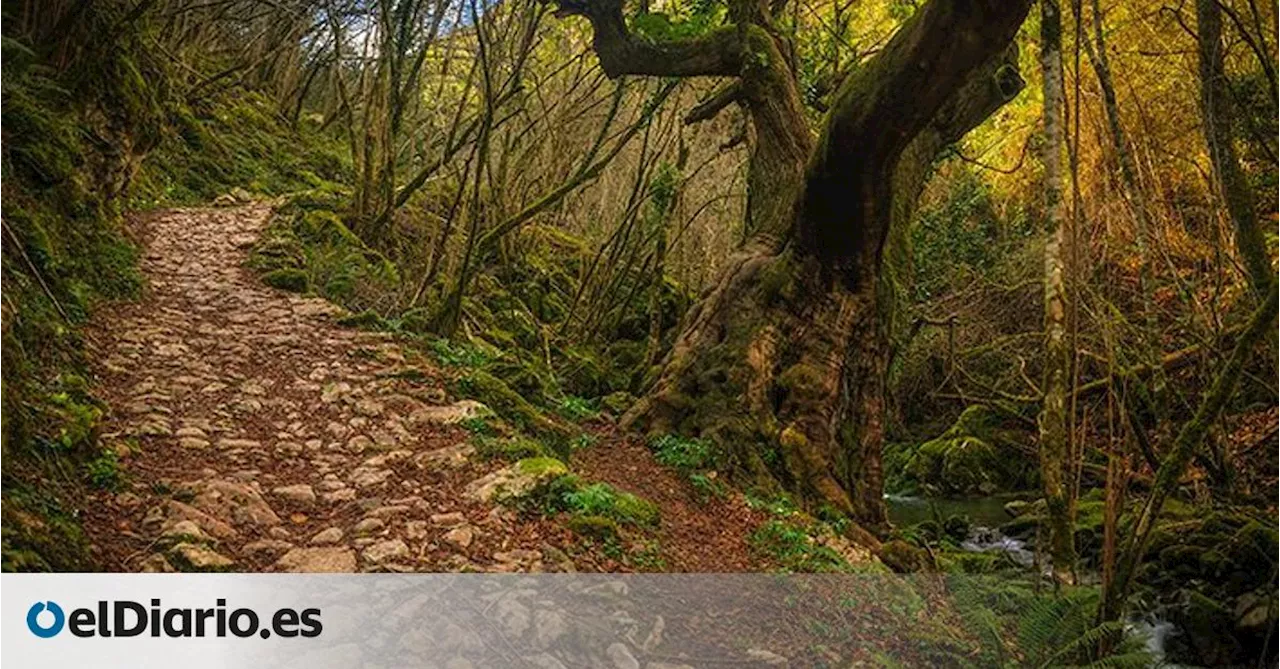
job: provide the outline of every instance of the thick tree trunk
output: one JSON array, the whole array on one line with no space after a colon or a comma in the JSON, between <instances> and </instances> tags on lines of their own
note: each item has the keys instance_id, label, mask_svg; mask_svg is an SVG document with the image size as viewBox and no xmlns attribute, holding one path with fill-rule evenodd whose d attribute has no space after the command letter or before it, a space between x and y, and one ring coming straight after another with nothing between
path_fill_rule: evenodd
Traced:
<instances>
[{"instance_id":1,"label":"thick tree trunk","mask_svg":"<svg viewBox=\"0 0 1280 669\"><path fill-rule=\"evenodd\" d=\"M887 337L881 316L879 274L883 247L893 221L909 213L937 151L982 121L1022 87L1006 48L1029 8L1028 0L934 0L918 10L875 59L860 66L838 90L819 139L812 139L788 63L785 44L751 2L736 6L737 24L685 42L652 43L627 34L618 0L561 1L562 13L584 14L593 22L595 48L608 75L738 76L736 95L749 111L754 133L748 179L748 228L750 237L689 314L651 389L623 420L652 434L675 433L712 439L725 467L749 483L793 491L813 510L825 505L851 516L869 530L884 530L888 526L882 499L881 453Z\"/></svg>"}]
</instances>

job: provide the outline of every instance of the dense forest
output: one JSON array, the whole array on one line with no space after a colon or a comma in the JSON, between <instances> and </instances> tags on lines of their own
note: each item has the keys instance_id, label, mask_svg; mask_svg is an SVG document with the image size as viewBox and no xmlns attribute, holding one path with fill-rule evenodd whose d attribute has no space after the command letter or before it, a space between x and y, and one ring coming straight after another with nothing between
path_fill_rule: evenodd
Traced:
<instances>
[{"instance_id":1,"label":"dense forest","mask_svg":"<svg viewBox=\"0 0 1280 669\"><path fill-rule=\"evenodd\" d=\"M1277 19L1275 4L1246 0L337 0L3 0L3 568L9 571L765 571L876 574L914 584L952 614L925 625L905 604L879 612L917 664L1272 666L1276 662L1277 574ZM795 651L800 666L839 666L879 657L861 641L829 637L821 651ZM912 647L912 634L945 640L945 652Z\"/></svg>"}]
</instances>

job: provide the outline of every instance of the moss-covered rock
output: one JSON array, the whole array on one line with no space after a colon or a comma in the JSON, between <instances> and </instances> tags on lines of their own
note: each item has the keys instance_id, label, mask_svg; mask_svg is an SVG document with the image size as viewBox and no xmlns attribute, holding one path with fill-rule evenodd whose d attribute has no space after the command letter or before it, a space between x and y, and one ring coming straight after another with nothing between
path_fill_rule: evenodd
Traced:
<instances>
[{"instance_id":1,"label":"moss-covered rock","mask_svg":"<svg viewBox=\"0 0 1280 669\"><path fill-rule=\"evenodd\" d=\"M1034 458L1025 450L1017 446L1024 436L1009 428L998 413L984 406L976 405L965 409L950 428L936 438L915 446L901 445L888 449L885 459L886 477L896 492L923 492L931 494L958 496L981 495L1026 489L1036 485Z\"/></svg>"},{"instance_id":2,"label":"moss-covered rock","mask_svg":"<svg viewBox=\"0 0 1280 669\"><path fill-rule=\"evenodd\" d=\"M600 541L612 541L618 539L619 529L617 523L611 518L600 515L576 515L570 515L566 522L566 526L575 533L584 537Z\"/></svg>"},{"instance_id":3,"label":"moss-covered rock","mask_svg":"<svg viewBox=\"0 0 1280 669\"><path fill-rule=\"evenodd\" d=\"M487 405L501 417L520 428L541 437L556 449L565 448L574 434L567 426L547 416L523 397L514 391L502 380L482 370L477 370L460 380L458 386L460 394L480 401Z\"/></svg>"},{"instance_id":4,"label":"moss-covered rock","mask_svg":"<svg viewBox=\"0 0 1280 669\"><path fill-rule=\"evenodd\" d=\"M535 457L521 460L515 464L493 472L467 485L465 493L468 497L477 501L508 503L517 504L528 498L536 496L539 490L562 478L568 477L569 473L567 466L559 460L549 457Z\"/></svg>"},{"instance_id":5,"label":"moss-covered rock","mask_svg":"<svg viewBox=\"0 0 1280 669\"><path fill-rule=\"evenodd\" d=\"M619 391L609 394L601 398L601 406L616 416L620 416L628 410L634 404L636 400L635 396L626 391Z\"/></svg>"},{"instance_id":6,"label":"moss-covered rock","mask_svg":"<svg viewBox=\"0 0 1280 669\"><path fill-rule=\"evenodd\" d=\"M267 285L280 289L300 293L308 292L309 280L305 271L293 268L282 268L268 272L261 277Z\"/></svg>"},{"instance_id":7,"label":"moss-covered rock","mask_svg":"<svg viewBox=\"0 0 1280 669\"><path fill-rule=\"evenodd\" d=\"M909 573L923 571L929 563L927 552L922 549L902 540L892 540L882 544L878 553L879 559L892 570L899 573Z\"/></svg>"},{"instance_id":8,"label":"moss-covered rock","mask_svg":"<svg viewBox=\"0 0 1280 669\"><path fill-rule=\"evenodd\" d=\"M565 505L574 513L590 516L603 516L620 523L641 527L656 526L660 519L660 510L655 504L634 494L621 491L605 483L594 483L566 493L563 497Z\"/></svg>"},{"instance_id":9,"label":"moss-covered rock","mask_svg":"<svg viewBox=\"0 0 1280 669\"><path fill-rule=\"evenodd\" d=\"M385 329L386 323L380 315L370 309L365 311L342 317L337 320L337 324L346 327L370 330Z\"/></svg>"},{"instance_id":10,"label":"moss-covered rock","mask_svg":"<svg viewBox=\"0 0 1280 669\"><path fill-rule=\"evenodd\" d=\"M512 461L528 458L542 457L547 455L546 449L537 441L521 435L506 438L478 437L474 439L477 453L484 457Z\"/></svg>"}]
</instances>

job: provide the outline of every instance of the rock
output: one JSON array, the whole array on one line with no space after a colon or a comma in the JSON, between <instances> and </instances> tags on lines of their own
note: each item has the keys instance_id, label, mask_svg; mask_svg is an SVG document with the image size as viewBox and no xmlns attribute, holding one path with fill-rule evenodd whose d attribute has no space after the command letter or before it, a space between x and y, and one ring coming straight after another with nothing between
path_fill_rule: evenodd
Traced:
<instances>
[{"instance_id":1,"label":"rock","mask_svg":"<svg viewBox=\"0 0 1280 669\"><path fill-rule=\"evenodd\" d=\"M294 485L284 486L273 489L272 493L281 498L292 502L306 504L314 504L317 498L316 494L310 485L306 484L298 484Z\"/></svg>"},{"instance_id":2,"label":"rock","mask_svg":"<svg viewBox=\"0 0 1280 669\"><path fill-rule=\"evenodd\" d=\"M1271 605L1275 603L1274 597L1268 597L1255 591L1246 593L1238 598L1234 611L1236 629L1245 633L1258 633L1263 631L1271 616Z\"/></svg>"},{"instance_id":3,"label":"rock","mask_svg":"<svg viewBox=\"0 0 1280 669\"><path fill-rule=\"evenodd\" d=\"M274 555L281 554L295 547L291 542L275 539L263 539L244 545L243 551L250 554L259 554Z\"/></svg>"},{"instance_id":4,"label":"rock","mask_svg":"<svg viewBox=\"0 0 1280 669\"><path fill-rule=\"evenodd\" d=\"M1031 473L1038 471L1034 458L1029 458L1019 446L1026 436L1008 424L1008 420L988 407L981 405L971 405L965 409L950 428L937 437L922 444L905 446L894 452L886 448L885 463L895 462L904 477L940 494L960 497L991 493L1000 490L1022 490L1032 487Z\"/></svg>"},{"instance_id":5,"label":"rock","mask_svg":"<svg viewBox=\"0 0 1280 669\"><path fill-rule=\"evenodd\" d=\"M352 528L352 532L357 535L367 535L376 533L382 530L386 527L386 523L382 519L374 517L369 517L363 519L355 524Z\"/></svg>"},{"instance_id":6,"label":"rock","mask_svg":"<svg viewBox=\"0 0 1280 669\"><path fill-rule=\"evenodd\" d=\"M419 540L425 538L428 533L426 521L414 520L405 522L405 534L408 539L413 540Z\"/></svg>"},{"instance_id":7,"label":"rock","mask_svg":"<svg viewBox=\"0 0 1280 669\"><path fill-rule=\"evenodd\" d=\"M928 563L928 556L925 551L902 540L891 540L881 545L878 556L883 563L895 572L902 573L918 572L924 569Z\"/></svg>"},{"instance_id":8,"label":"rock","mask_svg":"<svg viewBox=\"0 0 1280 669\"><path fill-rule=\"evenodd\" d=\"M367 561L377 564L408 557L410 554L408 547L402 540L396 539L379 542L374 544L365 549L362 554Z\"/></svg>"},{"instance_id":9,"label":"rock","mask_svg":"<svg viewBox=\"0 0 1280 669\"><path fill-rule=\"evenodd\" d=\"M410 423L445 425L456 424L472 418L481 418L493 415L493 413L487 406L480 402L472 400L461 400L450 405L442 406L427 406L414 411L409 417Z\"/></svg>"},{"instance_id":10,"label":"rock","mask_svg":"<svg viewBox=\"0 0 1280 669\"><path fill-rule=\"evenodd\" d=\"M166 558L161 554L156 553L150 556L144 560L139 566L139 572L144 573L172 573L176 571Z\"/></svg>"},{"instance_id":11,"label":"rock","mask_svg":"<svg viewBox=\"0 0 1280 669\"><path fill-rule=\"evenodd\" d=\"M179 444L180 447L186 449L201 450L209 448L211 444L210 444L209 440L191 437L185 437L180 439Z\"/></svg>"},{"instance_id":12,"label":"rock","mask_svg":"<svg viewBox=\"0 0 1280 669\"><path fill-rule=\"evenodd\" d=\"M382 484L388 480L392 473L390 469L384 469L370 468L361 466L351 471L349 482L357 488L369 488Z\"/></svg>"},{"instance_id":13,"label":"rock","mask_svg":"<svg viewBox=\"0 0 1280 669\"><path fill-rule=\"evenodd\" d=\"M448 513L434 514L430 516L431 523L439 526L450 527L466 523L466 518L464 514L460 512L450 512Z\"/></svg>"},{"instance_id":14,"label":"rock","mask_svg":"<svg viewBox=\"0 0 1280 669\"><path fill-rule=\"evenodd\" d=\"M223 540L235 537L239 534L231 525L212 515L185 503L174 500L170 500L164 508L157 507L148 513L148 518L156 515L156 524L174 522L182 520L191 520L205 532L218 539ZM144 527L148 525L148 519L143 520Z\"/></svg>"},{"instance_id":15,"label":"rock","mask_svg":"<svg viewBox=\"0 0 1280 669\"><path fill-rule=\"evenodd\" d=\"M470 546L474 538L474 531L470 526L464 525L451 530L444 535L443 540L450 545L460 550L464 550Z\"/></svg>"},{"instance_id":16,"label":"rock","mask_svg":"<svg viewBox=\"0 0 1280 669\"><path fill-rule=\"evenodd\" d=\"M357 414L369 417L375 417L383 414L384 408L382 404L372 399L367 398L356 401L354 409Z\"/></svg>"},{"instance_id":17,"label":"rock","mask_svg":"<svg viewBox=\"0 0 1280 669\"><path fill-rule=\"evenodd\" d=\"M1031 503L1024 500L1013 500L1006 503L1003 507L1004 512L1013 518L1019 517L1026 513L1031 508Z\"/></svg>"},{"instance_id":18,"label":"rock","mask_svg":"<svg viewBox=\"0 0 1280 669\"><path fill-rule=\"evenodd\" d=\"M196 485L196 493L191 505L199 509L219 518L229 519L232 524L266 528L280 524L280 519L262 497L256 489L247 484L220 480L216 480Z\"/></svg>"},{"instance_id":19,"label":"rock","mask_svg":"<svg viewBox=\"0 0 1280 669\"><path fill-rule=\"evenodd\" d=\"M428 469L452 469L466 465L475 452L474 446L467 442L463 442L451 446L438 449L421 454L416 460L416 464L421 468Z\"/></svg>"},{"instance_id":20,"label":"rock","mask_svg":"<svg viewBox=\"0 0 1280 669\"><path fill-rule=\"evenodd\" d=\"M525 458L514 465L500 469L468 484L464 492L468 498L482 502L498 502L525 497L540 486L568 473L567 467L560 461L550 457Z\"/></svg>"},{"instance_id":21,"label":"rock","mask_svg":"<svg viewBox=\"0 0 1280 669\"><path fill-rule=\"evenodd\" d=\"M314 545L335 544L339 542L343 539L344 534L342 529L337 527L331 527L317 533L311 538L309 543Z\"/></svg>"},{"instance_id":22,"label":"rock","mask_svg":"<svg viewBox=\"0 0 1280 669\"><path fill-rule=\"evenodd\" d=\"M340 547L319 547L315 548L296 548L289 551L274 564L277 571L301 573L344 573L355 572L357 565L356 556L353 550Z\"/></svg>"},{"instance_id":23,"label":"rock","mask_svg":"<svg viewBox=\"0 0 1280 669\"><path fill-rule=\"evenodd\" d=\"M201 544L179 543L171 548L168 552L169 561L182 571L209 572L228 571L235 565L234 561Z\"/></svg>"},{"instance_id":24,"label":"rock","mask_svg":"<svg viewBox=\"0 0 1280 669\"><path fill-rule=\"evenodd\" d=\"M166 525L161 531L161 538L173 544L180 543L207 543L212 539L192 520L183 519Z\"/></svg>"}]
</instances>

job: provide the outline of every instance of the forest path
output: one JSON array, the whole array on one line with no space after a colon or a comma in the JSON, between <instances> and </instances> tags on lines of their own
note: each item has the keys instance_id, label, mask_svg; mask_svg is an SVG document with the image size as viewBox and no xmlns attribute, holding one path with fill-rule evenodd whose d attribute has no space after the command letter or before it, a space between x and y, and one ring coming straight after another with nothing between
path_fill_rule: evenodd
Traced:
<instances>
[{"instance_id":1,"label":"forest path","mask_svg":"<svg viewBox=\"0 0 1280 669\"><path fill-rule=\"evenodd\" d=\"M531 571L571 567L565 554L545 542L568 539L563 529L546 520L519 519L510 511L470 498L466 485L500 468L498 463L474 462L458 454L468 435L453 423L468 414L466 403L448 405L442 381L389 335L342 328L332 322L341 309L322 299L291 294L264 286L242 263L271 214L267 205L230 208L174 210L152 213L140 221L147 252L140 265L150 283L143 300L103 310L91 336L99 392L112 408L103 428L104 442L120 453L125 492L100 494L90 503L85 522L104 569L128 571L358 571Z\"/></svg>"}]
</instances>

